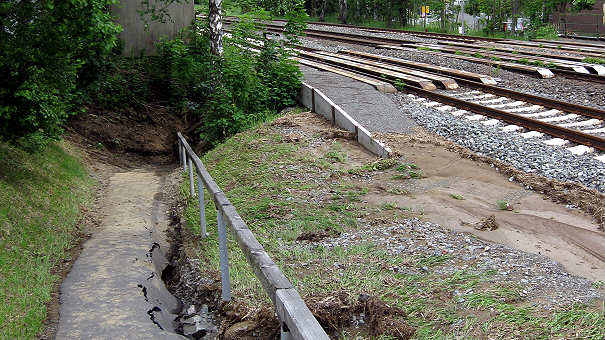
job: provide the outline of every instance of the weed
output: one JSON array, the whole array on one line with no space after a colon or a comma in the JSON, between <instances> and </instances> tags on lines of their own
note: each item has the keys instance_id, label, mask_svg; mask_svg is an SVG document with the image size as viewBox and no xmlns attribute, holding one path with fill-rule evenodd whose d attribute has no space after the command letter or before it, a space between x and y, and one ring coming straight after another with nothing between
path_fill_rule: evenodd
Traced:
<instances>
[{"instance_id":1,"label":"weed","mask_svg":"<svg viewBox=\"0 0 605 340\"><path fill-rule=\"evenodd\" d=\"M475 53L471 56L478 58L485 58L485 56L478 52Z\"/></svg>"},{"instance_id":2,"label":"weed","mask_svg":"<svg viewBox=\"0 0 605 340\"><path fill-rule=\"evenodd\" d=\"M504 200L498 200L496 203L498 209L503 210L512 210L512 206L510 205L508 201Z\"/></svg>"},{"instance_id":3,"label":"weed","mask_svg":"<svg viewBox=\"0 0 605 340\"><path fill-rule=\"evenodd\" d=\"M450 198L451 197L457 200L464 200L464 199L463 195L459 194L450 194Z\"/></svg>"},{"instance_id":4,"label":"weed","mask_svg":"<svg viewBox=\"0 0 605 340\"><path fill-rule=\"evenodd\" d=\"M406 86L407 86L405 82L400 79L396 79L393 84L396 89L400 91L403 91Z\"/></svg>"},{"instance_id":5,"label":"weed","mask_svg":"<svg viewBox=\"0 0 605 340\"><path fill-rule=\"evenodd\" d=\"M330 145L329 151L324 155L325 159L333 163L336 162L344 163L348 160L348 156L344 150L341 144L337 142L335 142Z\"/></svg>"},{"instance_id":6,"label":"weed","mask_svg":"<svg viewBox=\"0 0 605 340\"><path fill-rule=\"evenodd\" d=\"M426 51L437 51L437 50L432 48L426 47L417 47L417 50Z\"/></svg>"},{"instance_id":7,"label":"weed","mask_svg":"<svg viewBox=\"0 0 605 340\"><path fill-rule=\"evenodd\" d=\"M537 60L533 62L534 65L540 67L545 67L546 65L543 61Z\"/></svg>"},{"instance_id":8,"label":"weed","mask_svg":"<svg viewBox=\"0 0 605 340\"><path fill-rule=\"evenodd\" d=\"M583 62L593 64L598 64L605 65L605 58L589 57L583 59Z\"/></svg>"},{"instance_id":9,"label":"weed","mask_svg":"<svg viewBox=\"0 0 605 340\"><path fill-rule=\"evenodd\" d=\"M396 209L398 208L397 203L393 202L386 202L381 205L381 209L386 210L391 210Z\"/></svg>"},{"instance_id":10,"label":"weed","mask_svg":"<svg viewBox=\"0 0 605 340\"><path fill-rule=\"evenodd\" d=\"M386 170L391 168L400 163L396 160L392 159L383 159L355 168L347 170L349 174L355 174L357 175L368 172Z\"/></svg>"}]
</instances>

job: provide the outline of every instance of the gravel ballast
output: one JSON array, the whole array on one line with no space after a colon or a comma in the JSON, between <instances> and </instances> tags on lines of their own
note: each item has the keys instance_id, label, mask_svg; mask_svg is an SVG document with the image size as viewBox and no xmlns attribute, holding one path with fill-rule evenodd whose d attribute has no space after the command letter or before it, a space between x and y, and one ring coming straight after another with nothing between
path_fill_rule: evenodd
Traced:
<instances>
[{"instance_id":1,"label":"gravel ballast","mask_svg":"<svg viewBox=\"0 0 605 340\"><path fill-rule=\"evenodd\" d=\"M501 131L497 126L486 126L476 121L472 121L427 107L415 101L407 95L402 93L392 95L394 100L399 103L403 114L413 118L419 124L428 130L444 137L479 154L494 158L502 161L528 173L536 173L543 176L563 181L576 182L597 190L601 192L605 192L605 163L595 159L595 153L589 153L582 155L575 155L565 149L569 144L561 147L545 145L543 141L552 137L546 135L542 138L534 138L526 139L514 132L509 133Z\"/></svg>"}]
</instances>

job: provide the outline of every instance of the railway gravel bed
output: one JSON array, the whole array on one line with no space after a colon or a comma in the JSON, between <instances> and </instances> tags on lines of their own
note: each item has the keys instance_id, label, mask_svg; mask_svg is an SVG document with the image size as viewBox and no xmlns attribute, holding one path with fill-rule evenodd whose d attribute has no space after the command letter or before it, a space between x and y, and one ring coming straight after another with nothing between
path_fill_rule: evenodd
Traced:
<instances>
[{"instance_id":1,"label":"railway gravel bed","mask_svg":"<svg viewBox=\"0 0 605 340\"><path fill-rule=\"evenodd\" d=\"M483 125L476 122L456 117L429 107L425 107L403 93L392 94L395 102L399 103L403 113L413 118L421 126L477 153L503 161L525 172L538 174L563 181L576 182L605 193L605 163L595 159L595 153L589 153L582 155L574 155L563 147L551 146L542 143L550 137L525 139L518 134L504 132L496 127Z\"/></svg>"},{"instance_id":2,"label":"railway gravel bed","mask_svg":"<svg viewBox=\"0 0 605 340\"><path fill-rule=\"evenodd\" d=\"M495 273L487 278L487 284L496 284L505 282L517 288L518 296L527 299L534 305L547 310L576 303L589 303L595 299L602 297L602 293L594 286L590 280L569 274L559 263L545 256L528 253L498 244L481 240L468 234L452 231L439 225L413 218L391 226L382 228L366 227L352 233L345 233L336 238L322 241L324 247L346 247L365 242L371 242L395 255L408 255L424 257L440 257L445 260L433 268L421 267L421 271L433 271L444 274L450 274L464 270ZM474 290L470 289L463 291L454 291L454 298L461 304L476 298ZM394 271L405 271L410 275L418 275L422 273L409 268L389 268Z\"/></svg>"}]
</instances>

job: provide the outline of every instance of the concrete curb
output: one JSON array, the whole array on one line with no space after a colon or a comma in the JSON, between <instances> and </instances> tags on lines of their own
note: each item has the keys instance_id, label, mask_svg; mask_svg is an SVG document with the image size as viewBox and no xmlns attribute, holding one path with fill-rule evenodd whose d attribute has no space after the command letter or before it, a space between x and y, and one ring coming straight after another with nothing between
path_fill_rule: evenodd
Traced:
<instances>
[{"instance_id":1,"label":"concrete curb","mask_svg":"<svg viewBox=\"0 0 605 340\"><path fill-rule=\"evenodd\" d=\"M199 158L191 148L183 136L178 132L178 139L186 155L195 165L196 170L206 189L213 199L217 211L221 213L247 260L275 307L282 324L282 338L288 335L287 339L328 340L328 336L315 318L293 286L266 252L233 206L211 176Z\"/></svg>"},{"instance_id":2,"label":"concrete curb","mask_svg":"<svg viewBox=\"0 0 605 340\"><path fill-rule=\"evenodd\" d=\"M371 133L367 130L351 117L341 108L333 102L319 90L303 82L298 97L299 102L313 112L317 113L323 116L334 124L345 130L355 134L357 142L374 154L380 157L387 158L391 155L391 149L372 137Z\"/></svg>"}]
</instances>

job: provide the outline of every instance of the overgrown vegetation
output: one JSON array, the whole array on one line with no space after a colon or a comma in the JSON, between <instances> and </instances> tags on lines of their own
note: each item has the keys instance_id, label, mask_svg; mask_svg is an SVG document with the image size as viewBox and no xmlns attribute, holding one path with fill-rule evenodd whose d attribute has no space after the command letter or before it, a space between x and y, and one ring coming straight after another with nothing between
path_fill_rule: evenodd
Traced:
<instances>
[{"instance_id":1,"label":"overgrown vegetation","mask_svg":"<svg viewBox=\"0 0 605 340\"><path fill-rule=\"evenodd\" d=\"M0 86L0 140L18 144L28 149L40 149L50 140L59 138L62 133L62 125L68 117L76 111L80 103L86 100L88 88L99 79L97 77L106 64L105 58L116 45L116 35L119 31L119 27L113 23L107 8L116 1L110 0L61 1L46 0L33 1L8 0L0 3L0 78L2 82Z\"/></svg>"},{"instance_id":2,"label":"overgrown vegetation","mask_svg":"<svg viewBox=\"0 0 605 340\"><path fill-rule=\"evenodd\" d=\"M70 259L68 249L75 245L79 238L81 217L80 208L90 202L93 183L77 157L71 154L71 147L65 143L51 143L44 151L30 154L4 143L0 143L0 282L0 302L0 339L37 339L47 315L46 304L50 301L53 288L60 277L52 271L59 264Z\"/></svg>"}]
</instances>

